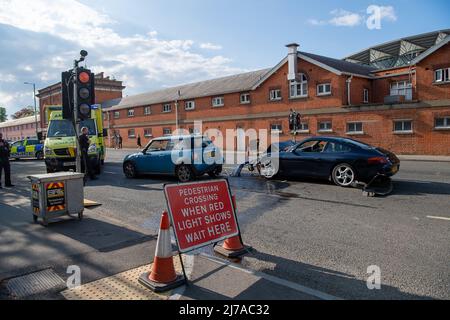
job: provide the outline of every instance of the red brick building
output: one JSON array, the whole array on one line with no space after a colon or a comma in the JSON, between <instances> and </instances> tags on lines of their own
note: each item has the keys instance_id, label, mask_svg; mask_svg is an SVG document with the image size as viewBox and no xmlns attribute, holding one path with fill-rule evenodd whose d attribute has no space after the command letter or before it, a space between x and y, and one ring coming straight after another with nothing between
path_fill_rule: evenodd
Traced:
<instances>
[{"instance_id":1,"label":"red brick building","mask_svg":"<svg viewBox=\"0 0 450 320\"><path fill-rule=\"evenodd\" d=\"M288 55L273 68L185 85L123 98L108 103L105 119L110 135L116 132L122 136L124 147L136 147L136 137L141 136L143 145L151 138L171 133L176 127L177 120L180 128L192 130L195 120L203 120L203 129L216 128L225 133L225 129L264 129L280 131L280 140L292 139L288 126L288 113L293 108L302 115L302 128L297 133L300 138L315 135L336 135L350 137L403 154L450 155L450 29L405 38L370 48L340 60L299 51L296 44L288 45Z\"/></svg>"},{"instance_id":2,"label":"red brick building","mask_svg":"<svg viewBox=\"0 0 450 320\"><path fill-rule=\"evenodd\" d=\"M111 77L104 77L104 72L95 75L95 97L96 103L101 104L107 101L118 98L122 98L122 92L125 87L122 85L122 81L118 81L110 78ZM39 99L40 123L43 132L46 132L48 118L47 120L45 116L45 107L52 105L62 105L62 99L61 82L60 82L39 90L37 96Z\"/></svg>"}]
</instances>

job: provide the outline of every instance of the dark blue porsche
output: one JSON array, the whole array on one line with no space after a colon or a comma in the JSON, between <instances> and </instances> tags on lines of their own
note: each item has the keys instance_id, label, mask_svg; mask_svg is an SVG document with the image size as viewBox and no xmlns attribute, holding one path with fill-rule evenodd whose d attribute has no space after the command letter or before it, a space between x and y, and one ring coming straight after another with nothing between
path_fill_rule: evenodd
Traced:
<instances>
[{"instance_id":1,"label":"dark blue porsche","mask_svg":"<svg viewBox=\"0 0 450 320\"><path fill-rule=\"evenodd\" d=\"M387 176L392 176L398 172L400 167L400 161L395 154L386 150L372 146L366 144L352 139L339 137L312 137L294 144L286 149L280 151L277 158L273 155L270 157L263 157L261 161L261 174L267 178L271 178L277 175L331 179L336 185L344 187L352 186L356 182L362 182L369 183L376 175L381 174Z\"/></svg>"}]
</instances>

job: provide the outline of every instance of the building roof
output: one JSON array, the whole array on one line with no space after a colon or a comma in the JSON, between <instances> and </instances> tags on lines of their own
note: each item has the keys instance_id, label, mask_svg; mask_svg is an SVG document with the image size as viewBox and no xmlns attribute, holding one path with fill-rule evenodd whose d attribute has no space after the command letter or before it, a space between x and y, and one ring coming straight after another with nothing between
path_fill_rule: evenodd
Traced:
<instances>
[{"instance_id":1,"label":"building roof","mask_svg":"<svg viewBox=\"0 0 450 320\"><path fill-rule=\"evenodd\" d=\"M366 76L370 76L372 72L376 70L376 68L372 66L368 66L350 62L344 60L336 59L305 52L300 52L300 55L303 55L315 60L337 70L343 73L347 73Z\"/></svg>"},{"instance_id":2,"label":"building roof","mask_svg":"<svg viewBox=\"0 0 450 320\"><path fill-rule=\"evenodd\" d=\"M122 109L124 108L170 102L177 100L184 100L236 92L248 91L252 89L253 85L261 79L270 69L261 70L250 72L209 80L188 84L173 87L137 95L129 96L102 104L102 108L109 105L113 105L110 110ZM118 104L114 105L115 101Z\"/></svg>"},{"instance_id":3,"label":"building roof","mask_svg":"<svg viewBox=\"0 0 450 320\"><path fill-rule=\"evenodd\" d=\"M344 58L345 61L374 67L380 70L384 69L395 68L409 65L413 60L421 55L429 49L440 44L450 33L450 29L446 29L427 33L421 34L403 38L388 42L372 47L366 49Z\"/></svg>"},{"instance_id":4,"label":"building roof","mask_svg":"<svg viewBox=\"0 0 450 320\"><path fill-rule=\"evenodd\" d=\"M37 120L35 120L35 115L27 117L16 119L10 120L0 123L0 128L9 127L27 124L33 123ZM40 116L38 113L37 118L38 123L40 120Z\"/></svg>"}]
</instances>

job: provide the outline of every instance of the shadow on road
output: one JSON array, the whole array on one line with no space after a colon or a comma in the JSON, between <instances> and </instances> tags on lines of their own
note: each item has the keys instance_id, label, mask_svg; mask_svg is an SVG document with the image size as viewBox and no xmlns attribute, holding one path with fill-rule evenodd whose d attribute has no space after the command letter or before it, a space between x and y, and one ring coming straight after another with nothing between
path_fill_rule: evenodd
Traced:
<instances>
[{"instance_id":1,"label":"shadow on road","mask_svg":"<svg viewBox=\"0 0 450 320\"><path fill-rule=\"evenodd\" d=\"M333 270L315 266L273 255L262 252L256 250L252 250L248 257L271 263L274 267L261 270L260 271L277 277L279 274L283 274L285 278L308 287L328 293L341 298L350 299L387 299L391 300L434 299L426 296L421 296L401 291L400 289L381 283L381 290L368 290L366 281L362 281L356 278L352 275ZM245 257L242 263L245 267Z\"/></svg>"},{"instance_id":2,"label":"shadow on road","mask_svg":"<svg viewBox=\"0 0 450 320\"><path fill-rule=\"evenodd\" d=\"M450 183L418 181L394 180L394 189L391 195L413 195L417 196L424 195L450 195Z\"/></svg>"}]
</instances>

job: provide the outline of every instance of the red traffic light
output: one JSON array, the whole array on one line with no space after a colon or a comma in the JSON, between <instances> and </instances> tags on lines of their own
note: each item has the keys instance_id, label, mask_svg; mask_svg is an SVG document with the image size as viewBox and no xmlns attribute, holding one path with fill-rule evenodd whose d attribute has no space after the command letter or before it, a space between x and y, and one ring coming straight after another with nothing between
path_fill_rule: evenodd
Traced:
<instances>
[{"instance_id":1,"label":"red traffic light","mask_svg":"<svg viewBox=\"0 0 450 320\"><path fill-rule=\"evenodd\" d=\"M85 84L89 82L90 80L90 74L88 72L84 72L84 71L79 74L78 78L80 82Z\"/></svg>"}]
</instances>

